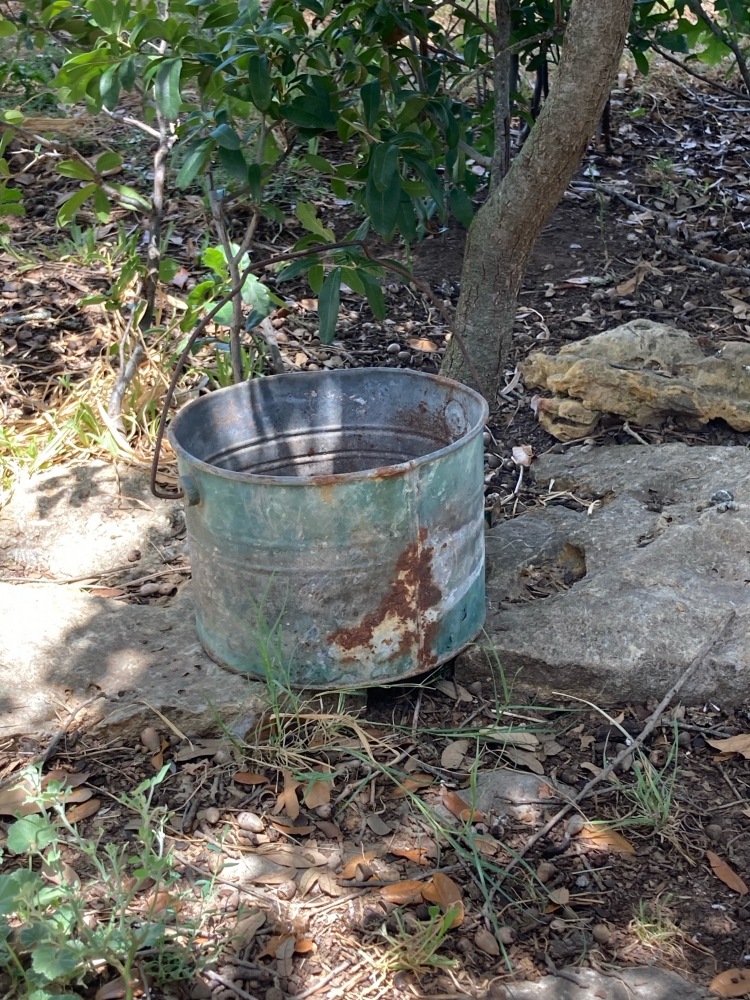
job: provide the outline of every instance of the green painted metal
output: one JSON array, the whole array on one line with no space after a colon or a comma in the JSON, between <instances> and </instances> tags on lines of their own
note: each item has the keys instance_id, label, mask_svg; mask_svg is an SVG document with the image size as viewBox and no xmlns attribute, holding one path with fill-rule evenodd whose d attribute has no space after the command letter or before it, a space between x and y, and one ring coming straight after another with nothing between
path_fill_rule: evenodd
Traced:
<instances>
[{"instance_id":1,"label":"green painted metal","mask_svg":"<svg viewBox=\"0 0 750 1000\"><path fill-rule=\"evenodd\" d=\"M483 427L487 416L487 403L475 392L450 380L397 369L367 369L283 375L243 383L199 398L182 409L170 424L169 439L177 454L185 504L198 633L208 653L222 665L257 676L264 675L263 635L272 632L291 686L317 689L356 688L395 681L427 670L452 657L476 636L484 621Z\"/></svg>"}]
</instances>

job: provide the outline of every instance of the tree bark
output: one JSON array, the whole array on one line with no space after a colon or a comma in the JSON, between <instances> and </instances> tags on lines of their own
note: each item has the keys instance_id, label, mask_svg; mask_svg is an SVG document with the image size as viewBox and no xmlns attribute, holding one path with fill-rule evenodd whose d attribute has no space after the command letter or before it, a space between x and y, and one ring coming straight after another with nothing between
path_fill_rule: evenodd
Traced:
<instances>
[{"instance_id":1,"label":"tree bark","mask_svg":"<svg viewBox=\"0 0 750 1000\"><path fill-rule=\"evenodd\" d=\"M495 56L493 71L494 115L494 126L495 136L490 181L491 190L498 188L508 171L510 164L510 81L512 56L510 50L511 28L511 11L510 0L495 0L496 35L494 40Z\"/></svg>"},{"instance_id":2,"label":"tree bark","mask_svg":"<svg viewBox=\"0 0 750 1000\"><path fill-rule=\"evenodd\" d=\"M553 213L581 161L603 111L621 55L634 0L573 0L560 60L550 93L527 142L514 160L501 186L492 192L476 215L467 236L456 325L481 375L492 406L502 379L503 364L510 348L517 298L529 259L540 232ZM471 375L455 342L446 353L440 373L472 385Z\"/></svg>"}]
</instances>

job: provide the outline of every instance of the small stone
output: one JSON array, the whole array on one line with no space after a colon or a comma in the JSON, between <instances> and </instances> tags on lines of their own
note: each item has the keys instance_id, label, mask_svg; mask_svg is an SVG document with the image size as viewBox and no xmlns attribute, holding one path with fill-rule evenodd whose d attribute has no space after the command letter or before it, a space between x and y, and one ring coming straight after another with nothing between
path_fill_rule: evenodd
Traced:
<instances>
[{"instance_id":1,"label":"small stone","mask_svg":"<svg viewBox=\"0 0 750 1000\"><path fill-rule=\"evenodd\" d=\"M265 994L265 1000L285 1000L283 992L279 988L275 987L270 987Z\"/></svg>"},{"instance_id":2,"label":"small stone","mask_svg":"<svg viewBox=\"0 0 750 1000\"><path fill-rule=\"evenodd\" d=\"M411 356L411 352L404 350L399 350L397 357L402 361L406 361L410 360Z\"/></svg>"},{"instance_id":3,"label":"small stone","mask_svg":"<svg viewBox=\"0 0 750 1000\"><path fill-rule=\"evenodd\" d=\"M134 548L128 552L126 558L128 562L135 562L141 559L141 552L138 548Z\"/></svg>"},{"instance_id":4,"label":"small stone","mask_svg":"<svg viewBox=\"0 0 750 1000\"><path fill-rule=\"evenodd\" d=\"M489 454L486 459L487 464L490 469L495 469L499 468L502 464L502 459L496 455L492 454Z\"/></svg>"},{"instance_id":5,"label":"small stone","mask_svg":"<svg viewBox=\"0 0 750 1000\"><path fill-rule=\"evenodd\" d=\"M397 343L390 343L386 349L387 353L394 355L398 355L401 350L401 345Z\"/></svg>"},{"instance_id":6,"label":"small stone","mask_svg":"<svg viewBox=\"0 0 750 1000\"><path fill-rule=\"evenodd\" d=\"M473 951L473 947L472 943L469 938L463 936L458 939L456 946L458 951L465 955L469 954Z\"/></svg>"},{"instance_id":7,"label":"small stone","mask_svg":"<svg viewBox=\"0 0 750 1000\"><path fill-rule=\"evenodd\" d=\"M517 937L515 929L509 926L500 926L498 933L498 937L502 944L507 945L513 944Z\"/></svg>"},{"instance_id":8,"label":"small stone","mask_svg":"<svg viewBox=\"0 0 750 1000\"><path fill-rule=\"evenodd\" d=\"M489 432L485 431L483 434L483 443L486 448L493 442L491 436Z\"/></svg>"},{"instance_id":9,"label":"small stone","mask_svg":"<svg viewBox=\"0 0 750 1000\"><path fill-rule=\"evenodd\" d=\"M277 887L277 894L280 899L287 901L291 900L296 895L297 889L296 883L292 880L288 880L279 884Z\"/></svg>"},{"instance_id":10,"label":"small stone","mask_svg":"<svg viewBox=\"0 0 750 1000\"><path fill-rule=\"evenodd\" d=\"M308 372L309 371L319 371L321 370L319 365L313 363L309 363L307 367ZM281 996L280 991L277 991Z\"/></svg>"},{"instance_id":11,"label":"small stone","mask_svg":"<svg viewBox=\"0 0 750 1000\"><path fill-rule=\"evenodd\" d=\"M544 884L545 884L551 880L557 872L556 866L550 862L544 861L541 862L536 871L537 878Z\"/></svg>"},{"instance_id":12,"label":"small stone","mask_svg":"<svg viewBox=\"0 0 750 1000\"><path fill-rule=\"evenodd\" d=\"M711 824L706 827L706 834L711 841L716 842L720 842L723 832L722 827L717 824Z\"/></svg>"},{"instance_id":13,"label":"small stone","mask_svg":"<svg viewBox=\"0 0 750 1000\"><path fill-rule=\"evenodd\" d=\"M586 824L585 819L580 814L576 813L568 819L565 825L566 832L571 836L576 836L583 829Z\"/></svg>"},{"instance_id":14,"label":"small stone","mask_svg":"<svg viewBox=\"0 0 750 1000\"><path fill-rule=\"evenodd\" d=\"M592 928L592 932L594 939L598 944L605 945L610 941L612 935L610 930L605 924L599 923Z\"/></svg>"},{"instance_id":15,"label":"small stone","mask_svg":"<svg viewBox=\"0 0 750 1000\"><path fill-rule=\"evenodd\" d=\"M212 761L217 764L222 766L231 762L231 757L228 751L222 749L217 751L212 757Z\"/></svg>"},{"instance_id":16,"label":"small stone","mask_svg":"<svg viewBox=\"0 0 750 1000\"><path fill-rule=\"evenodd\" d=\"M204 812L204 816L207 822L212 825L216 825L219 821L221 816L220 811L217 807L208 807Z\"/></svg>"},{"instance_id":17,"label":"small stone","mask_svg":"<svg viewBox=\"0 0 750 1000\"><path fill-rule=\"evenodd\" d=\"M265 827L262 819L257 814L248 811L239 813L237 817L237 823L241 829L257 834L263 832Z\"/></svg>"},{"instance_id":18,"label":"small stone","mask_svg":"<svg viewBox=\"0 0 750 1000\"><path fill-rule=\"evenodd\" d=\"M500 947L497 940L493 934L484 928L479 928L474 935L474 943L478 949L487 954L494 957L500 955Z\"/></svg>"},{"instance_id":19,"label":"small stone","mask_svg":"<svg viewBox=\"0 0 750 1000\"><path fill-rule=\"evenodd\" d=\"M325 803L314 810L317 816L323 819L328 819L332 816L333 809L332 805L329 803Z\"/></svg>"},{"instance_id":20,"label":"small stone","mask_svg":"<svg viewBox=\"0 0 750 1000\"><path fill-rule=\"evenodd\" d=\"M158 593L162 596L167 596L171 594L175 589L175 585L172 583L164 583L159 586Z\"/></svg>"},{"instance_id":21,"label":"small stone","mask_svg":"<svg viewBox=\"0 0 750 1000\"><path fill-rule=\"evenodd\" d=\"M148 582L141 585L139 589L139 594L142 596L151 596L159 593L160 586L157 582Z\"/></svg>"},{"instance_id":22,"label":"small stone","mask_svg":"<svg viewBox=\"0 0 750 1000\"><path fill-rule=\"evenodd\" d=\"M683 730L679 732L677 742L679 747L683 749L689 749L691 745L691 737L689 732Z\"/></svg>"}]
</instances>

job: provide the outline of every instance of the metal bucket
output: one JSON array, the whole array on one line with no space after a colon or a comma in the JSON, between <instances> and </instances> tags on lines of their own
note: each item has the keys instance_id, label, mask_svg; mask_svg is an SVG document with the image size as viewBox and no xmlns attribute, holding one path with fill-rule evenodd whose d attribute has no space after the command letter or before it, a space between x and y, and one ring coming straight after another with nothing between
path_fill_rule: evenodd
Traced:
<instances>
[{"instance_id":1,"label":"metal bucket","mask_svg":"<svg viewBox=\"0 0 750 1000\"><path fill-rule=\"evenodd\" d=\"M224 666L261 677L264 673L262 633L274 630L291 686L321 690L390 683L429 669L454 656L476 636L484 621L483 427L489 410L481 395L449 379L404 370L375 368L289 374L253 380L199 397L179 411L168 428L184 491L198 635L210 656Z\"/></svg>"}]
</instances>

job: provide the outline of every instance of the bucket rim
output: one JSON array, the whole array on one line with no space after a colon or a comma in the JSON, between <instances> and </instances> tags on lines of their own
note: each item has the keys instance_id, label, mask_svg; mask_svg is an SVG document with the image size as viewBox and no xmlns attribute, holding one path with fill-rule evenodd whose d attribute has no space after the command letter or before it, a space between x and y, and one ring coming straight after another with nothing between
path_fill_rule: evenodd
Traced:
<instances>
[{"instance_id":1,"label":"bucket rim","mask_svg":"<svg viewBox=\"0 0 750 1000\"><path fill-rule=\"evenodd\" d=\"M375 366L368 369L357 368L320 372L288 372L263 377L263 382L294 379L317 380L321 378L334 379L349 378L367 371L387 374L399 378L423 379L468 396L480 405L480 417L457 439L444 447L401 463L359 471L321 475L287 476L264 475L250 472L238 472L221 468L197 458L176 440L176 431L187 412L201 404L206 397L198 397L182 407L169 423L167 431L168 440L175 454L193 469L231 481L270 486L331 486L336 484L394 477L402 475L430 462L448 455L466 445L482 431L489 416L489 403L480 393L461 382L436 374ZM212 397L219 393L228 394L239 390L257 380L252 380L218 389L208 395Z\"/></svg>"}]
</instances>

